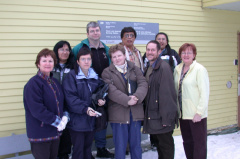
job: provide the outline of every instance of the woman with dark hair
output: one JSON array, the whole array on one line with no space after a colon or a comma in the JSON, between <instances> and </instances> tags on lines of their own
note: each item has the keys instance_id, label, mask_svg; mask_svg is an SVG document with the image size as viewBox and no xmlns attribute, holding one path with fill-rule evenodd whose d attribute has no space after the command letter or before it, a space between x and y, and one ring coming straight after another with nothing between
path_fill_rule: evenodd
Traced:
<instances>
[{"instance_id":1,"label":"woman with dark hair","mask_svg":"<svg viewBox=\"0 0 240 159\"><path fill-rule=\"evenodd\" d=\"M61 85L67 73L69 73L72 68L73 70L74 64L74 56L71 50L71 46L70 46L69 42L65 41L60 41L56 43L53 49L55 53L57 60L57 62L52 72L53 73L53 77L57 79ZM68 159L70 154L71 154L71 148L72 144L71 141L71 137L69 133L69 130L66 128L62 133L61 138L60 136L60 141L58 153L58 159ZM64 109L66 109L66 106L64 106Z\"/></svg>"},{"instance_id":2,"label":"woman with dark hair","mask_svg":"<svg viewBox=\"0 0 240 159\"><path fill-rule=\"evenodd\" d=\"M67 112L63 112L64 98L60 83L53 77L51 72L53 69L57 61L55 54L52 50L47 49L43 49L38 53L35 64L38 69L39 69L36 75L31 78L27 83L24 88L24 96L23 94L25 111L27 135L31 144L31 150L33 155L35 159L56 159L58 153L59 139L61 132L65 127L69 119Z\"/></svg>"},{"instance_id":3,"label":"woman with dark hair","mask_svg":"<svg viewBox=\"0 0 240 159\"><path fill-rule=\"evenodd\" d=\"M77 55L77 64L74 70L71 70L63 82L63 86L66 104L69 111L70 116L71 120L69 122L68 127L71 137L73 146L73 150L72 159L91 159L91 148L94 136L95 128L95 122L97 114L95 110L93 110L92 99L92 94L104 83L98 76L95 71L91 68L92 62L92 54L90 50L86 48L82 48ZM98 99L98 105L102 107L105 103L105 100Z\"/></svg>"},{"instance_id":4,"label":"woman with dark hair","mask_svg":"<svg viewBox=\"0 0 240 159\"><path fill-rule=\"evenodd\" d=\"M174 73L174 77L175 87L178 97L178 104L181 112L180 121L180 128L183 140L183 144L186 156L187 159L207 159L207 117L208 113L209 89L209 80L208 73L205 67L197 62L196 59L197 51L195 45L190 43L186 43L181 46L179 50L179 54L183 62L175 68Z\"/></svg>"},{"instance_id":5,"label":"woman with dark hair","mask_svg":"<svg viewBox=\"0 0 240 159\"><path fill-rule=\"evenodd\" d=\"M163 58L163 60L168 62L172 69L173 71L175 67L180 63L181 63L181 60L179 56L175 50L171 49L170 45L169 44L169 39L167 34L163 32L159 32L155 37L155 40L159 42L161 47L161 51L160 56L162 60Z\"/></svg>"},{"instance_id":6,"label":"woman with dark hair","mask_svg":"<svg viewBox=\"0 0 240 159\"><path fill-rule=\"evenodd\" d=\"M75 63L74 59L74 55L73 55L71 47L69 43L70 42L64 41L58 41L60 42L56 43L53 49L53 50L55 53L57 59L57 63L52 72L53 73L53 77L56 78L62 85L62 82L66 74L70 72L70 70L74 68L74 63Z\"/></svg>"}]
</instances>

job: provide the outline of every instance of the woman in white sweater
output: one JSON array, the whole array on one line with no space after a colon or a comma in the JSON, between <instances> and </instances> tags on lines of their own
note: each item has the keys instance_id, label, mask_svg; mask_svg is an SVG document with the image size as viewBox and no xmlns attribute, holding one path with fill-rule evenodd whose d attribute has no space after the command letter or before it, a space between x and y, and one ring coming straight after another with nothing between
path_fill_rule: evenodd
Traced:
<instances>
[{"instance_id":1,"label":"woman in white sweater","mask_svg":"<svg viewBox=\"0 0 240 159\"><path fill-rule=\"evenodd\" d=\"M178 98L178 102L180 110L180 127L182 135L184 148L187 159L207 159L207 118L209 95L209 80L208 73L205 67L200 64L196 62L196 57L197 53L195 45L190 43L185 43L180 47L179 51L179 55L182 59L182 63L177 66L174 71L174 75L175 87L177 92Z\"/></svg>"}]
</instances>

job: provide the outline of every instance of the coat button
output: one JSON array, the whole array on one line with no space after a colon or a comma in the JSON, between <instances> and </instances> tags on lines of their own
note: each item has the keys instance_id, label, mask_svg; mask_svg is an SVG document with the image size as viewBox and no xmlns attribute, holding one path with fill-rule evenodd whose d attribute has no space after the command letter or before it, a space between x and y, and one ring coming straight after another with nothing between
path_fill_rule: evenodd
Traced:
<instances>
[{"instance_id":1,"label":"coat button","mask_svg":"<svg viewBox=\"0 0 240 159\"><path fill-rule=\"evenodd\" d=\"M147 118L150 119L150 117Z\"/></svg>"},{"instance_id":2,"label":"coat button","mask_svg":"<svg viewBox=\"0 0 240 159\"><path fill-rule=\"evenodd\" d=\"M156 99L156 104L158 102Z\"/></svg>"},{"instance_id":3,"label":"coat button","mask_svg":"<svg viewBox=\"0 0 240 159\"><path fill-rule=\"evenodd\" d=\"M128 123L128 122L129 121L125 122Z\"/></svg>"}]
</instances>

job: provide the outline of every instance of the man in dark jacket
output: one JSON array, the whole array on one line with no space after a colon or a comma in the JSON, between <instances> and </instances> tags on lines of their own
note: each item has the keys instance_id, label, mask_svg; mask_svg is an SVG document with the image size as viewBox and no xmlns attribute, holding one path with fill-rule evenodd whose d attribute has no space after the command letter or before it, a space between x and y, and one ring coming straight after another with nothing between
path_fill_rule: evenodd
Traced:
<instances>
[{"instance_id":1,"label":"man in dark jacket","mask_svg":"<svg viewBox=\"0 0 240 159\"><path fill-rule=\"evenodd\" d=\"M92 54L92 67L101 79L101 75L104 69L110 65L110 58L108 53L109 47L107 47L104 43L100 41L101 33L100 27L98 23L96 22L89 22L86 29L87 31L87 36L88 38L84 40L73 48L73 53L76 60L76 57L80 49L87 48L91 50ZM106 144L106 129L103 129L103 130L96 132L94 137L95 141L95 145L97 148L97 154L96 156L100 158L113 158L114 154L111 153L105 148Z\"/></svg>"},{"instance_id":2,"label":"man in dark jacket","mask_svg":"<svg viewBox=\"0 0 240 159\"><path fill-rule=\"evenodd\" d=\"M143 133L147 133L152 135L157 141L157 148L159 159L174 159L174 143L172 135L176 124L177 124L178 117L177 98L174 86L173 75L169 64L164 61L159 57L160 47L159 43L153 39L147 44L146 49L146 56L149 62L144 74L148 82L149 88L147 95L145 99L145 115L143 129Z\"/></svg>"}]
</instances>

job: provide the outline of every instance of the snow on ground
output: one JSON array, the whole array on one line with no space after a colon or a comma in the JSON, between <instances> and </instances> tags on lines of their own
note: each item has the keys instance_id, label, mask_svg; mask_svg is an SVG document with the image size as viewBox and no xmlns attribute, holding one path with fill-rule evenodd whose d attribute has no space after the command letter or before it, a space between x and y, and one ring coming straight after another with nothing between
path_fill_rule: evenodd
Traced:
<instances>
[{"instance_id":1,"label":"snow on ground","mask_svg":"<svg viewBox=\"0 0 240 159\"><path fill-rule=\"evenodd\" d=\"M240 131L234 133L222 135L209 135L208 138L208 149L207 158L210 159L240 159ZM175 159L186 159L182 143L182 137L180 136L174 136L175 146ZM157 151L154 151L150 150L148 151L143 153L142 158L145 159L157 159L158 157ZM150 140L146 140L141 143L144 145L149 144ZM126 159L130 159L130 155L126 156Z\"/></svg>"}]
</instances>

